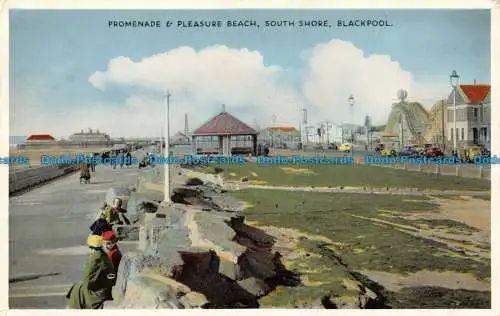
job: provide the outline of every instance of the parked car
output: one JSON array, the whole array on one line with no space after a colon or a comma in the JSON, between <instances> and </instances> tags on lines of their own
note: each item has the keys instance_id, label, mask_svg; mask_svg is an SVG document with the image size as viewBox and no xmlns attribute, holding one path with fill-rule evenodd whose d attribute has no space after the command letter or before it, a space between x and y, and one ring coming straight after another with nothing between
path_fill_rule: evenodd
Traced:
<instances>
[{"instance_id":1,"label":"parked car","mask_svg":"<svg viewBox=\"0 0 500 316\"><path fill-rule=\"evenodd\" d=\"M407 156L414 157L419 155L421 153L416 149L418 148L411 146L409 146L403 150L400 153L399 151L399 156Z\"/></svg>"},{"instance_id":2,"label":"parked car","mask_svg":"<svg viewBox=\"0 0 500 316\"><path fill-rule=\"evenodd\" d=\"M424 158L425 157L443 157L444 155L443 151L438 147L432 147L428 149L423 153Z\"/></svg>"},{"instance_id":3,"label":"parked car","mask_svg":"<svg viewBox=\"0 0 500 316\"><path fill-rule=\"evenodd\" d=\"M397 156L397 153L395 149L385 148L381 150L380 155L385 156L392 157Z\"/></svg>"},{"instance_id":4,"label":"parked car","mask_svg":"<svg viewBox=\"0 0 500 316\"><path fill-rule=\"evenodd\" d=\"M330 150L338 150L338 146L335 144L333 143L329 145L328 148Z\"/></svg>"},{"instance_id":5,"label":"parked car","mask_svg":"<svg viewBox=\"0 0 500 316\"><path fill-rule=\"evenodd\" d=\"M352 151L352 148L351 144L349 144L345 143L338 147L338 150L343 152L347 152L348 153Z\"/></svg>"},{"instance_id":6,"label":"parked car","mask_svg":"<svg viewBox=\"0 0 500 316\"><path fill-rule=\"evenodd\" d=\"M462 154L466 161L471 162L475 161L474 160L474 157L479 156L483 156L485 153L485 149L479 146L472 146L467 148L462 151Z\"/></svg>"}]
</instances>

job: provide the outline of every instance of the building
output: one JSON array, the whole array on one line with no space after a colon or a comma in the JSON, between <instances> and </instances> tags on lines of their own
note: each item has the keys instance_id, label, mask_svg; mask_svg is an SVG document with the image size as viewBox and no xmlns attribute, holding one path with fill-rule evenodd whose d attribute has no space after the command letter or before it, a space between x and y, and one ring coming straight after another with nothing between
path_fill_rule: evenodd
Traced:
<instances>
[{"instance_id":1,"label":"building","mask_svg":"<svg viewBox=\"0 0 500 316\"><path fill-rule=\"evenodd\" d=\"M301 132L294 127L270 127L259 131L258 140L259 144L266 144L272 147L277 147L296 148L301 141Z\"/></svg>"},{"instance_id":2,"label":"building","mask_svg":"<svg viewBox=\"0 0 500 316\"><path fill-rule=\"evenodd\" d=\"M401 148L410 145L422 144L426 132L429 119L429 115L426 109L418 102L409 102L405 100L406 96L400 98L400 102L392 104L391 112L383 134L382 135L382 142L394 144L394 147Z\"/></svg>"},{"instance_id":3,"label":"building","mask_svg":"<svg viewBox=\"0 0 500 316\"><path fill-rule=\"evenodd\" d=\"M111 141L110 137L108 134L99 132L99 130L98 130L94 132L90 127L86 133L82 129L80 133L75 133L69 136L69 141L73 142L82 143L107 143Z\"/></svg>"},{"instance_id":4,"label":"building","mask_svg":"<svg viewBox=\"0 0 500 316\"><path fill-rule=\"evenodd\" d=\"M448 143L453 146L454 138L456 138L457 148L462 148L466 146L477 145L484 146L489 149L491 148L491 86L484 84L466 84L462 85L457 85L451 92L447 100L446 131ZM456 108L456 123L454 131L454 97Z\"/></svg>"},{"instance_id":5,"label":"building","mask_svg":"<svg viewBox=\"0 0 500 316\"><path fill-rule=\"evenodd\" d=\"M186 134L181 132L177 132L174 136L172 136L170 140L170 144L175 145L185 145L190 144L190 138Z\"/></svg>"},{"instance_id":6,"label":"building","mask_svg":"<svg viewBox=\"0 0 500 316\"><path fill-rule=\"evenodd\" d=\"M31 144L34 143L51 143L55 141L55 138L52 136L48 134L33 134L26 138L25 143Z\"/></svg>"},{"instance_id":7,"label":"building","mask_svg":"<svg viewBox=\"0 0 500 316\"><path fill-rule=\"evenodd\" d=\"M438 145L444 150L447 148L446 125L447 112L446 99L437 101L428 112L428 120L424 137L425 144L431 144Z\"/></svg>"},{"instance_id":8,"label":"building","mask_svg":"<svg viewBox=\"0 0 500 316\"><path fill-rule=\"evenodd\" d=\"M191 135L195 153L204 154L219 154L227 156L235 154L251 154L255 155L257 151L257 138L258 132L224 110L212 118L197 129Z\"/></svg>"}]
</instances>

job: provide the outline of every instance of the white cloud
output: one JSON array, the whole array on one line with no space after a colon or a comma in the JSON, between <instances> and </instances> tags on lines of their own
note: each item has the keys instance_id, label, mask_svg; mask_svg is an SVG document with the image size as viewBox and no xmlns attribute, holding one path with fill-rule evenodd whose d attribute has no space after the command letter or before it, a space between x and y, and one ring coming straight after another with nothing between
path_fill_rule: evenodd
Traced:
<instances>
[{"instance_id":1,"label":"white cloud","mask_svg":"<svg viewBox=\"0 0 500 316\"><path fill-rule=\"evenodd\" d=\"M172 133L184 129L184 114L188 112L190 127L196 127L217 113L223 103L227 109L249 124L255 119L261 125L270 124L272 115L276 114L278 124L297 125L300 118L300 108L305 105L310 108L309 114L310 122L328 119L334 121L350 121L350 115L347 102L348 95L353 94L356 100L354 108L355 121L361 123L366 114L372 115L374 123L385 123L398 89L407 89L411 99L426 98L422 103L430 104L441 95L449 92L446 85L414 82L410 73L404 70L398 62L385 55L365 56L364 52L349 42L334 40L328 43L319 44L301 54L305 62L304 69L287 70L275 65L266 65L260 52L217 45L197 51L189 47L181 47L136 61L124 56L112 59L105 70L96 72L89 77L89 82L98 89L105 90L114 85L139 87L145 93L130 96L124 105L82 105L58 116L42 113L42 107L22 107L23 120L17 120L13 129L18 133L50 132L62 136L87 127L97 128L117 136L128 136L159 135L165 117L159 96L168 88L172 92L171 125ZM292 86L290 78L298 73L305 73L300 87ZM34 131L34 126L41 127L38 131Z\"/></svg>"},{"instance_id":2,"label":"white cloud","mask_svg":"<svg viewBox=\"0 0 500 316\"><path fill-rule=\"evenodd\" d=\"M279 114L280 118L285 121L297 121L299 110L299 98L291 87L287 83L286 76L287 72L278 66L265 66L262 54L258 52L245 49L234 49L224 46L216 45L204 49L198 52L189 47L180 47L165 53L154 55L135 62L125 57L119 57L111 60L106 71L98 71L90 76L89 82L97 88L103 90L112 85L130 85L149 89L153 91L162 92L168 88L172 93L172 113L178 113L182 116L187 112L193 125L199 125L216 113L222 104L226 104L226 108L238 116L238 111L242 109L252 107L254 110L240 118L250 123L254 118L259 122L270 119L273 113ZM183 119L179 117L174 120L173 129L183 129Z\"/></svg>"},{"instance_id":3,"label":"white cloud","mask_svg":"<svg viewBox=\"0 0 500 316\"><path fill-rule=\"evenodd\" d=\"M410 73L402 69L398 62L392 61L388 55L377 55L365 56L362 50L356 47L352 43L338 40L333 40L329 43L317 45L308 55L309 74L304 84L304 94L314 107L318 117L327 117L331 120L349 122L353 120L357 123L362 123L365 115L371 115L374 123L385 123L389 114L392 104L396 98L397 89L410 89L412 80ZM352 94L356 100L352 110L352 120L348 98Z\"/></svg>"}]
</instances>

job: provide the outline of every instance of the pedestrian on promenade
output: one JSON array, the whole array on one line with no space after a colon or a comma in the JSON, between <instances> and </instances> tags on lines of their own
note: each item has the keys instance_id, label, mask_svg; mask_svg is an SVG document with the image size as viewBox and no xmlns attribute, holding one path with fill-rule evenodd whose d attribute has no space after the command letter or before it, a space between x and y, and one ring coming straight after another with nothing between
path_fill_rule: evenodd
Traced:
<instances>
[{"instance_id":1,"label":"pedestrian on promenade","mask_svg":"<svg viewBox=\"0 0 500 316\"><path fill-rule=\"evenodd\" d=\"M131 166L132 164L132 156L130 152L127 152L126 156L127 162L127 166Z\"/></svg>"},{"instance_id":2,"label":"pedestrian on promenade","mask_svg":"<svg viewBox=\"0 0 500 316\"><path fill-rule=\"evenodd\" d=\"M104 242L102 236L92 235L87 238L87 244L91 251L87 260L84 271L83 280L73 285L65 297L69 300L69 309L102 309L105 301L112 300L111 289L117 280L112 261L103 249Z\"/></svg>"},{"instance_id":3,"label":"pedestrian on promenade","mask_svg":"<svg viewBox=\"0 0 500 316\"><path fill-rule=\"evenodd\" d=\"M82 181L86 183L89 183L90 181L90 172L89 168L87 164L83 162L81 162L80 165L80 183L82 183Z\"/></svg>"}]
</instances>

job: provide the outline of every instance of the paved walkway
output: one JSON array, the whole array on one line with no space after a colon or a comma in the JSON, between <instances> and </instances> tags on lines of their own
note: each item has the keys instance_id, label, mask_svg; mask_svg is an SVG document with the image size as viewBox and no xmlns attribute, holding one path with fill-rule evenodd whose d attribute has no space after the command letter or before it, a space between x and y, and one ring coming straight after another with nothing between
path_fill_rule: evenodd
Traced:
<instances>
[{"instance_id":1,"label":"paved walkway","mask_svg":"<svg viewBox=\"0 0 500 316\"><path fill-rule=\"evenodd\" d=\"M9 304L11 308L64 308L68 302L64 297L72 283L80 280L88 251L85 245L90 225L95 217L97 209L104 201L105 194L110 187L134 184L138 174L137 168L112 169L108 166L100 166L96 170L92 184L84 185L79 184L79 173L62 178L26 193L9 199L9 279L14 282L9 284Z\"/></svg>"}]
</instances>

